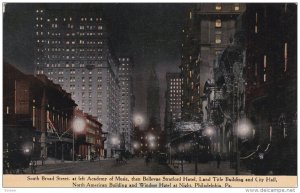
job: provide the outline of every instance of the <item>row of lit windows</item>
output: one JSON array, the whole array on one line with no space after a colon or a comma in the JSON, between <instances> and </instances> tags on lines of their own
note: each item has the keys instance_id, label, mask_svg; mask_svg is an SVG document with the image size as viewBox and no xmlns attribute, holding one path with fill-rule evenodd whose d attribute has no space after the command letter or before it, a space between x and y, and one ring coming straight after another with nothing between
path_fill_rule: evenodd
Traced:
<instances>
[{"instance_id":1,"label":"row of lit windows","mask_svg":"<svg viewBox=\"0 0 300 193\"><path fill-rule=\"evenodd\" d=\"M79 42L77 43L82 44L86 44L90 45L88 44L95 45L101 45L104 43L101 41L91 41L79 40ZM39 43L45 43L50 44L50 41L48 40L43 40L37 39L36 42ZM72 44L70 45L75 45L76 43L75 39L74 41L65 41L65 44L69 45ZM52 44L61 44L61 41L53 40L55 41L51 41Z\"/></svg>"},{"instance_id":2,"label":"row of lit windows","mask_svg":"<svg viewBox=\"0 0 300 193\"><path fill-rule=\"evenodd\" d=\"M178 78L174 79L171 79L171 83L174 82L180 82L182 80Z\"/></svg>"},{"instance_id":3,"label":"row of lit windows","mask_svg":"<svg viewBox=\"0 0 300 193\"><path fill-rule=\"evenodd\" d=\"M171 90L176 89L181 89L181 86L179 85L175 85L177 86L170 86L170 88Z\"/></svg>"},{"instance_id":4,"label":"row of lit windows","mask_svg":"<svg viewBox=\"0 0 300 193\"><path fill-rule=\"evenodd\" d=\"M75 32L71 33L67 33L65 34L67 37L74 36L72 37L76 36L77 33L79 36L97 36L95 35L102 36L103 34L104 33L86 32L78 33L80 32L74 33ZM61 33L51 33L50 35L50 32L47 32L48 37L49 36L52 35L50 36L60 37L61 35ZM36 34L36 36L43 36L44 34L44 32L40 31L42 32L37 31Z\"/></svg>"},{"instance_id":5,"label":"row of lit windows","mask_svg":"<svg viewBox=\"0 0 300 193\"><path fill-rule=\"evenodd\" d=\"M70 63L69 65L68 61L66 64L51 64L47 63L46 66L47 67L64 67L68 68L69 67L73 67L71 68L75 67L75 64L74 63ZM79 67L85 67L85 64L81 64L83 63L79 64ZM102 67L102 66L101 62L100 64L94 64L98 67ZM98 69L98 74L101 74L102 72L102 70L100 69ZM75 69L69 69L71 70L69 71L75 73ZM85 73L84 69L82 69L83 74ZM37 66L38 65L41 63L37 62ZM90 62L91 65L93 65L93 62ZM50 71L52 71L52 69L47 69ZM74 72L72 71L74 70Z\"/></svg>"},{"instance_id":6,"label":"row of lit windows","mask_svg":"<svg viewBox=\"0 0 300 193\"><path fill-rule=\"evenodd\" d=\"M71 56L67 55L46 55L46 58L51 59L49 58L54 59L61 59L59 58L66 59L73 59L77 58L84 59L101 59L99 60L103 59L102 55L95 54L94 56L86 54L80 54L82 55L77 56L79 55L69 55ZM68 66L66 65L66 67L70 67Z\"/></svg>"},{"instance_id":7,"label":"row of lit windows","mask_svg":"<svg viewBox=\"0 0 300 193\"><path fill-rule=\"evenodd\" d=\"M181 93L181 90L170 90L170 93Z\"/></svg>"},{"instance_id":8,"label":"row of lit windows","mask_svg":"<svg viewBox=\"0 0 300 193\"><path fill-rule=\"evenodd\" d=\"M219 3L218 2L215 6L215 10L220 11L222 10L222 5ZM234 7L234 11L239 11L240 9L240 5L238 4L234 4L234 5L233 9Z\"/></svg>"},{"instance_id":9,"label":"row of lit windows","mask_svg":"<svg viewBox=\"0 0 300 193\"><path fill-rule=\"evenodd\" d=\"M127 70L128 72L129 68L119 68L119 70L124 70L122 71Z\"/></svg>"},{"instance_id":10,"label":"row of lit windows","mask_svg":"<svg viewBox=\"0 0 300 193\"><path fill-rule=\"evenodd\" d=\"M177 95L179 96L175 98L170 98L170 101L176 101L181 100L181 95Z\"/></svg>"},{"instance_id":11,"label":"row of lit windows","mask_svg":"<svg viewBox=\"0 0 300 193\"><path fill-rule=\"evenodd\" d=\"M181 102L170 102L171 105L181 105ZM175 107L174 106L174 108L175 108Z\"/></svg>"},{"instance_id":12,"label":"row of lit windows","mask_svg":"<svg viewBox=\"0 0 300 193\"><path fill-rule=\"evenodd\" d=\"M129 61L129 58L119 58L119 61Z\"/></svg>"},{"instance_id":13,"label":"row of lit windows","mask_svg":"<svg viewBox=\"0 0 300 193\"><path fill-rule=\"evenodd\" d=\"M180 94L170 94L170 97L182 96ZM179 93L181 93L180 91Z\"/></svg>"},{"instance_id":14,"label":"row of lit windows","mask_svg":"<svg viewBox=\"0 0 300 193\"><path fill-rule=\"evenodd\" d=\"M95 29L99 30L102 30L103 28L104 27L100 25L98 26L91 26L87 25L87 26L82 25L78 27L80 28L78 29L83 30L87 30L85 29L90 30L97 30Z\"/></svg>"},{"instance_id":15,"label":"row of lit windows","mask_svg":"<svg viewBox=\"0 0 300 193\"><path fill-rule=\"evenodd\" d=\"M170 85L181 85L181 81L177 82L171 82Z\"/></svg>"}]
</instances>

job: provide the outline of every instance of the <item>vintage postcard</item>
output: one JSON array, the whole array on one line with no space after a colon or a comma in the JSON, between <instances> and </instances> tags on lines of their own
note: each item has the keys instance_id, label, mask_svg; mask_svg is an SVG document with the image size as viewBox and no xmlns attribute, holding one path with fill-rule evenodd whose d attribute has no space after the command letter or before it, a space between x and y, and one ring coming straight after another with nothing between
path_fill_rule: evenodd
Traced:
<instances>
[{"instance_id":1,"label":"vintage postcard","mask_svg":"<svg viewBox=\"0 0 300 193\"><path fill-rule=\"evenodd\" d=\"M65 187L74 188L221 188L239 187L248 188L282 188L286 192L294 192L298 186L297 169L297 3L114 3L3 3L3 112L3 156L3 188Z\"/></svg>"}]
</instances>

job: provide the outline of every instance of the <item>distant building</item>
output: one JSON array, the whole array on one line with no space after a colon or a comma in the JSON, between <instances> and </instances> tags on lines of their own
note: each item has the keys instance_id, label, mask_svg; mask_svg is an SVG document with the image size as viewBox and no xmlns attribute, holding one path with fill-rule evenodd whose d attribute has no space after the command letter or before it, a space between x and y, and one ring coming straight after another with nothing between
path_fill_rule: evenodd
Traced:
<instances>
[{"instance_id":1,"label":"distant building","mask_svg":"<svg viewBox=\"0 0 300 193\"><path fill-rule=\"evenodd\" d=\"M161 130L160 111L159 92L159 83L157 75L154 66L151 66L149 73L149 76L147 84L147 98L146 96L147 104L147 112L148 124L150 127L154 127L157 130Z\"/></svg>"},{"instance_id":2,"label":"distant building","mask_svg":"<svg viewBox=\"0 0 300 193\"><path fill-rule=\"evenodd\" d=\"M76 9L47 9L41 8L36 10L34 30L35 29L34 58L36 69L35 74L44 74L55 83L60 84L67 92L71 93L72 97L78 105L84 112L96 117L98 121L103 124L103 130L112 134L119 134L119 86L117 74L118 61L114 58L108 45L108 34L101 13L91 9L87 11ZM110 156L112 155L110 140L106 140L105 155Z\"/></svg>"},{"instance_id":3,"label":"distant building","mask_svg":"<svg viewBox=\"0 0 300 193\"><path fill-rule=\"evenodd\" d=\"M164 123L167 136L170 137L171 130L172 130L175 123L181 120L181 111L182 99L181 101L182 90L181 86L182 82L180 75L180 73L166 73L167 90L166 93L165 97L166 101L165 118L165 123Z\"/></svg>"},{"instance_id":4,"label":"distant building","mask_svg":"<svg viewBox=\"0 0 300 193\"><path fill-rule=\"evenodd\" d=\"M188 16L187 25L183 32L182 55L182 61L180 67L181 71L183 95L182 96L182 118L186 121L202 121L201 109L202 109L201 97L203 92L204 83L209 79L213 79L213 66L218 63L219 57L224 49L233 41L235 30L236 19L245 9L245 4L233 3L208 3L206 4L197 4L195 8L191 10Z\"/></svg>"},{"instance_id":5,"label":"distant building","mask_svg":"<svg viewBox=\"0 0 300 193\"><path fill-rule=\"evenodd\" d=\"M132 142L133 126L133 110L134 106L133 85L132 75L133 71L133 64L132 59L127 57L122 57L124 58L119 58L118 79L119 79L120 89L120 103L119 107L120 119L120 124L121 142L125 149L131 151L132 149L132 145L131 147Z\"/></svg>"},{"instance_id":6,"label":"distant building","mask_svg":"<svg viewBox=\"0 0 300 193\"><path fill-rule=\"evenodd\" d=\"M99 157L104 157L104 142L106 139L106 134L108 133L104 133L101 128L102 124L97 121L96 117L94 117L88 114L82 112L81 110L75 109L74 114L74 118L78 118L82 120L85 124L85 128L84 132L76 134L75 133L76 143L76 148L75 150L77 154L77 159L83 159L90 160L96 157L101 158Z\"/></svg>"}]
</instances>

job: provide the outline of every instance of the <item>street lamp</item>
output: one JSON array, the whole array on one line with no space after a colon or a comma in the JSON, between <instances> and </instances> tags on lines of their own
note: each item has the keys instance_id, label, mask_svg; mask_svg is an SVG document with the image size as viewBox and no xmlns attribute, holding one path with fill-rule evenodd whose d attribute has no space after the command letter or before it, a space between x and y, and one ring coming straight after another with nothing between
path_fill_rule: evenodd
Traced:
<instances>
[{"instance_id":1,"label":"street lamp","mask_svg":"<svg viewBox=\"0 0 300 193\"><path fill-rule=\"evenodd\" d=\"M247 119L245 118L241 118L243 119L238 119L235 127L236 145L236 170L235 174L238 175L239 175L240 165L240 152L239 147L238 138L244 139L250 136L253 132L253 126L251 122Z\"/></svg>"},{"instance_id":2,"label":"street lamp","mask_svg":"<svg viewBox=\"0 0 300 193\"><path fill-rule=\"evenodd\" d=\"M85 120L81 118L77 117L73 120L72 124L73 134L73 142L72 146L73 144L72 151L72 160L74 163L75 157L75 132L78 133L82 133L84 131L86 124Z\"/></svg>"},{"instance_id":3,"label":"street lamp","mask_svg":"<svg viewBox=\"0 0 300 193\"><path fill-rule=\"evenodd\" d=\"M248 137L252 134L253 130L253 126L249 120L245 118L243 119L242 119L238 121L237 130L237 134L240 138L244 139Z\"/></svg>"},{"instance_id":4,"label":"street lamp","mask_svg":"<svg viewBox=\"0 0 300 193\"><path fill-rule=\"evenodd\" d=\"M64 155L63 148L62 137L67 134L71 129L72 131L72 138L73 136L72 143L73 148L72 151L72 161L74 161L75 151L75 133L80 133L84 131L86 124L84 119L77 117L75 117L72 122L71 128L68 129L60 135L56 132L58 139L62 144L62 158L61 160L63 163L64 159ZM56 151L56 145L55 147L55 153Z\"/></svg>"},{"instance_id":5,"label":"street lamp","mask_svg":"<svg viewBox=\"0 0 300 193\"><path fill-rule=\"evenodd\" d=\"M215 131L214 131L213 127L209 126L206 128L205 127L204 134L205 135L211 137L213 136Z\"/></svg>"},{"instance_id":6,"label":"street lamp","mask_svg":"<svg viewBox=\"0 0 300 193\"><path fill-rule=\"evenodd\" d=\"M183 163L184 149L184 147L185 149L184 144L180 144L178 147L178 149L181 155L181 173L183 173Z\"/></svg>"},{"instance_id":7,"label":"street lamp","mask_svg":"<svg viewBox=\"0 0 300 193\"><path fill-rule=\"evenodd\" d=\"M134 122L135 126L141 126L139 125L143 124L144 121L143 116L139 115L141 114L137 114L135 115L134 116Z\"/></svg>"},{"instance_id":8,"label":"street lamp","mask_svg":"<svg viewBox=\"0 0 300 193\"><path fill-rule=\"evenodd\" d=\"M117 145L120 145L120 140L118 136L117 135L113 135L111 138L111 144L112 144L115 149ZM112 154L111 156L113 156Z\"/></svg>"}]
</instances>

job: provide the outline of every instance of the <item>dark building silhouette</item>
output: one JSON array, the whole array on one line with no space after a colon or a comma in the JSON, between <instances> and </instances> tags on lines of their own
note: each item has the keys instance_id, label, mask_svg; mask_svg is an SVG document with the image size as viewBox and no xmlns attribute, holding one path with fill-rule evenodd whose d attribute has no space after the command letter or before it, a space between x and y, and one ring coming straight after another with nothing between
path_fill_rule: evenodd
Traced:
<instances>
[{"instance_id":1,"label":"dark building silhouette","mask_svg":"<svg viewBox=\"0 0 300 193\"><path fill-rule=\"evenodd\" d=\"M211 3L207 4L197 4L190 12L188 16L186 28L183 31L182 55L180 69L181 69L182 87L183 90L182 95L182 118L186 121L195 121L200 122L202 121L201 112L202 106L201 97L203 93L203 88L207 79L213 79L213 69L219 58L223 50L232 42L236 28L235 26L237 17L245 10L245 4L233 3Z\"/></svg>"},{"instance_id":2,"label":"dark building silhouette","mask_svg":"<svg viewBox=\"0 0 300 193\"><path fill-rule=\"evenodd\" d=\"M44 75L27 75L21 72L10 64L4 63L4 77L5 81L3 87L6 96L3 100L3 122L4 140L5 148L8 152L12 150L16 141L20 144L20 148L26 148L32 159L40 159L43 155L45 158L50 157L65 160L73 160L73 126L74 116L79 114L74 112L77 105L72 99L70 94L63 90L61 86L52 82ZM81 135L81 143L78 142L78 133L74 133L75 151L77 145L86 144L84 149L86 159L90 158L91 152L95 153L99 156L104 154L104 142L105 138L102 135L101 124L93 117L85 113L86 127ZM74 154L78 154L79 148Z\"/></svg>"},{"instance_id":3,"label":"dark building silhouette","mask_svg":"<svg viewBox=\"0 0 300 193\"><path fill-rule=\"evenodd\" d=\"M152 65L149 72L149 76L147 88L147 98L146 96L147 104L147 114L148 124L150 127L154 127L157 130L161 130L160 112L159 93L159 84L157 76L155 69L156 68Z\"/></svg>"},{"instance_id":4,"label":"dark building silhouette","mask_svg":"<svg viewBox=\"0 0 300 193\"><path fill-rule=\"evenodd\" d=\"M246 59L246 80L247 84L246 89L246 112L255 126L255 139L257 144L271 144L270 159L272 164L270 166L274 173L279 174L296 174L297 168L297 70L297 5L291 3L287 4L248 4L244 17L247 42L246 48L247 52Z\"/></svg>"}]
</instances>

